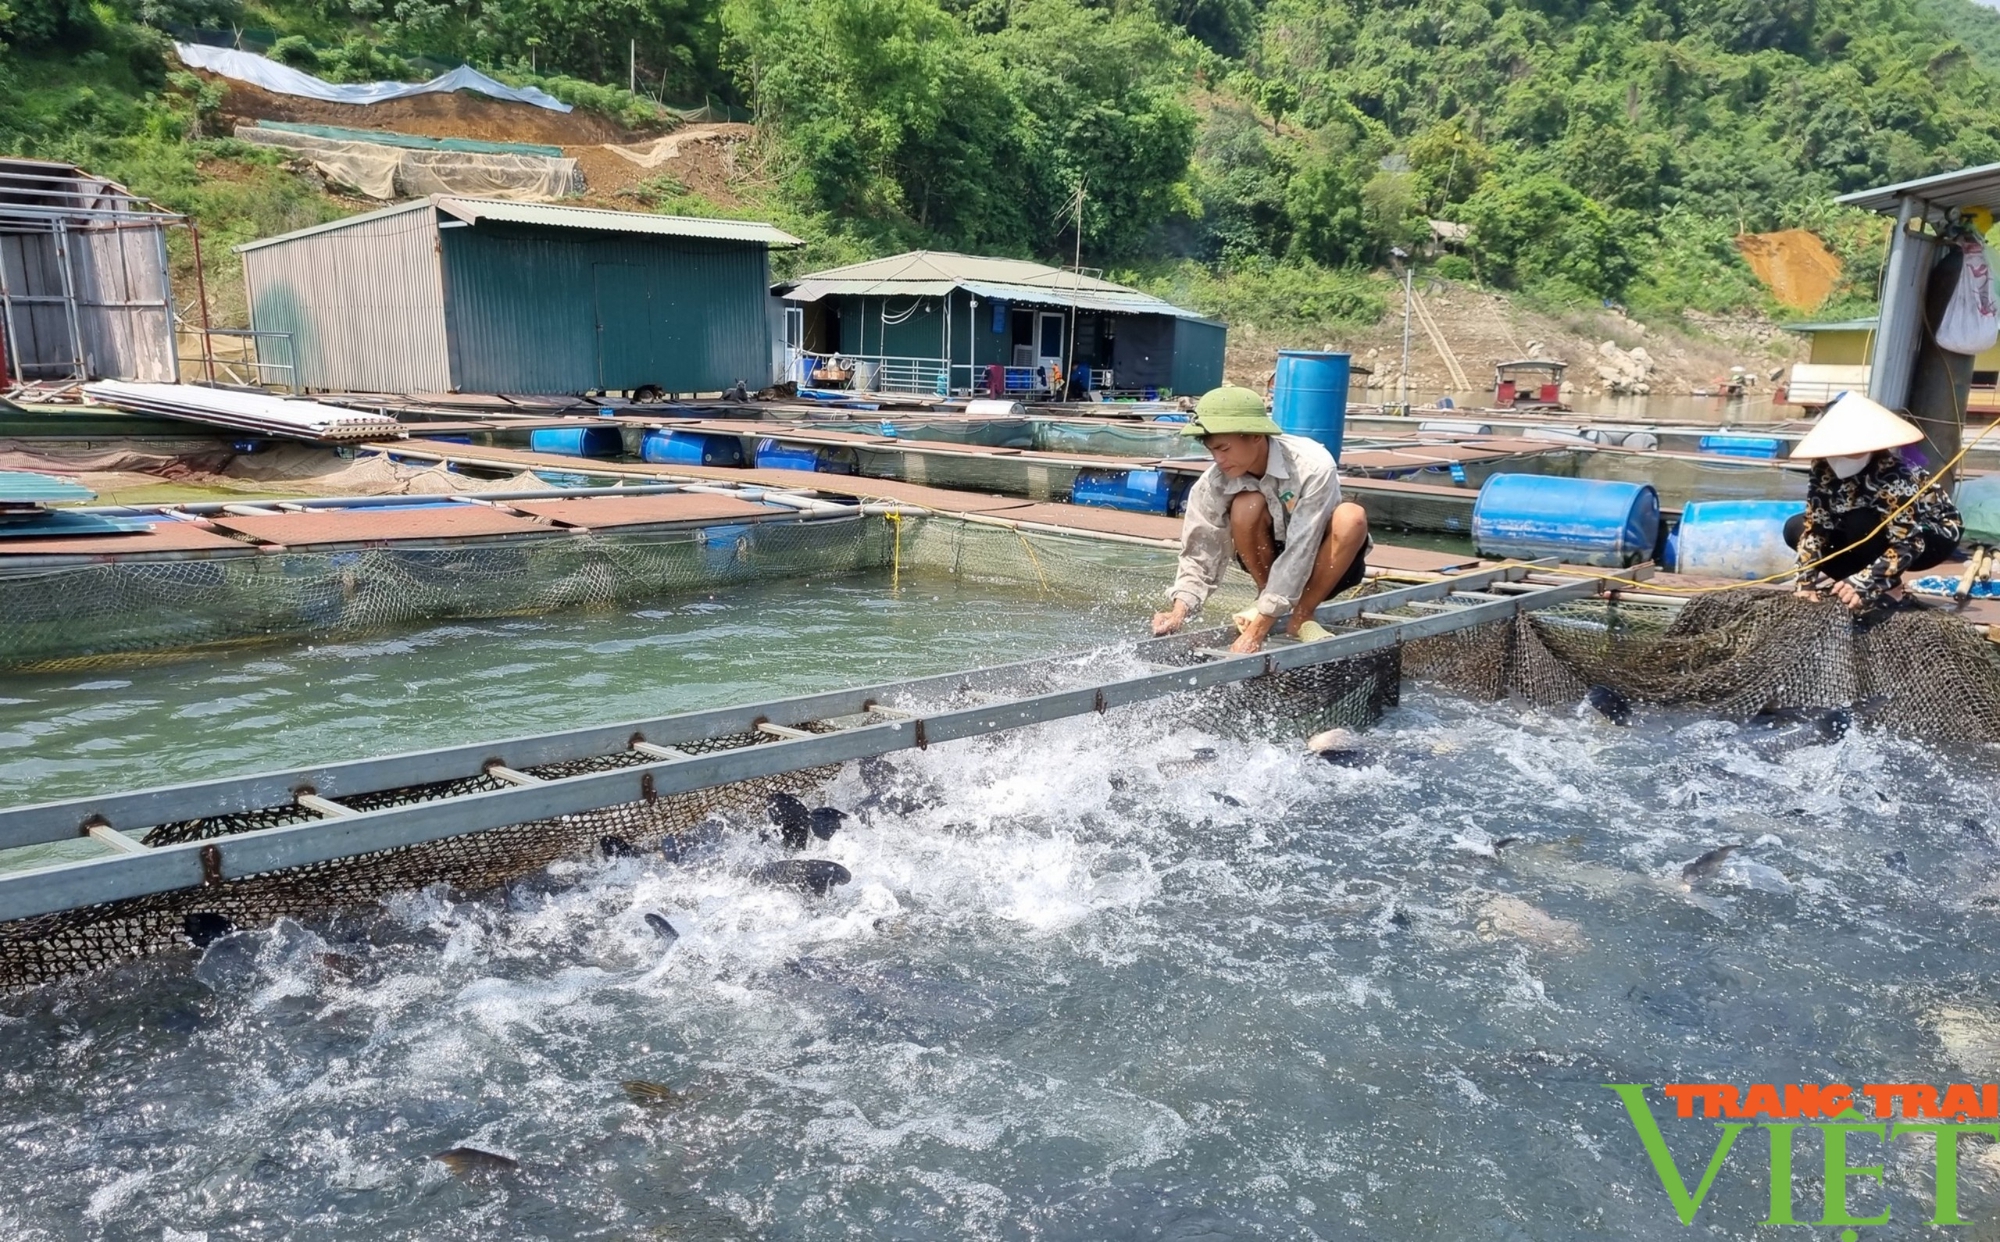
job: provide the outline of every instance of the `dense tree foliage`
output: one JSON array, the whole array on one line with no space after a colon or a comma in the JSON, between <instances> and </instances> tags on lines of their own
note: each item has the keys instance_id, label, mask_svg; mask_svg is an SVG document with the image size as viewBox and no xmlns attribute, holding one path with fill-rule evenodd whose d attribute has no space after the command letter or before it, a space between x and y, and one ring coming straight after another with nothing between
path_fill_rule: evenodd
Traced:
<instances>
[{"instance_id":1,"label":"dense tree foliage","mask_svg":"<svg viewBox=\"0 0 2000 1242\"><path fill-rule=\"evenodd\" d=\"M1434 219L1470 226L1435 262L1447 272L1570 298L1626 298L1643 307L1731 310L1760 302L1729 240L1739 231L1805 224L1859 263L1848 294L1867 289L1869 233L1825 209L1835 192L2000 159L2000 15L1965 0L142 0L0 0L0 146L146 163L143 144L197 134L215 102L166 63L164 30L253 26L280 35L274 55L334 78L418 71L415 56L552 79L585 102L613 107L635 48L641 85L672 103L714 96L756 112L763 167L776 175L769 207L814 220L849 254L919 244L1056 258L1082 247L1086 262L1217 273L1257 273L1258 288L1366 312L1334 273L1384 264L1391 248L1428 246Z\"/></svg>"}]
</instances>

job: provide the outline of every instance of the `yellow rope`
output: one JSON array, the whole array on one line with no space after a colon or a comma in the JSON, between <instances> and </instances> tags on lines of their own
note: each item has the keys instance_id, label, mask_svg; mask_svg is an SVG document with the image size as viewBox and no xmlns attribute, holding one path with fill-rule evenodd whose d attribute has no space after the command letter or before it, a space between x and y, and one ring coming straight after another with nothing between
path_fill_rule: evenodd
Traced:
<instances>
[{"instance_id":1,"label":"yellow rope","mask_svg":"<svg viewBox=\"0 0 2000 1242\"><path fill-rule=\"evenodd\" d=\"M898 592L900 583L900 558L902 531L902 514L895 512L891 512L884 515L887 520L891 524L894 537L892 556L892 593Z\"/></svg>"},{"instance_id":2,"label":"yellow rope","mask_svg":"<svg viewBox=\"0 0 2000 1242\"><path fill-rule=\"evenodd\" d=\"M1010 528L1021 542L1036 572L1045 595L1054 594L1046 575L1025 533L1017 526Z\"/></svg>"},{"instance_id":3,"label":"yellow rope","mask_svg":"<svg viewBox=\"0 0 2000 1242\"><path fill-rule=\"evenodd\" d=\"M1679 587L1613 574L1604 574L1566 568L1561 571L1565 576L1575 576L1638 588L1655 593L1693 596L1737 590L1774 583L1805 574L1868 542L1914 505L1929 490L1940 485L1940 478L1959 464L1967 454L2000 425L2000 419L1996 419L1969 442L1964 444L1954 457L1925 481L1907 500L1886 515L1869 533L1853 543L1822 556L1806 564L1760 578L1711 586Z\"/></svg>"}]
</instances>

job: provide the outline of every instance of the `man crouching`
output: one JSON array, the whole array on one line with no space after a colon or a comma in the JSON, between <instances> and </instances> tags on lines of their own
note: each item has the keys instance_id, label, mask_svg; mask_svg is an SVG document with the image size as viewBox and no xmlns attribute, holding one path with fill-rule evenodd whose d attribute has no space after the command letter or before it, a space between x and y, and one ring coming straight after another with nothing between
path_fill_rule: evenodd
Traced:
<instances>
[{"instance_id":1,"label":"man crouching","mask_svg":"<svg viewBox=\"0 0 2000 1242\"><path fill-rule=\"evenodd\" d=\"M1308 641L1327 636L1312 616L1321 602L1362 582L1369 539L1363 507L1342 500L1334 461L1327 449L1311 439L1282 433L1255 392L1228 385L1204 394L1183 434L1200 437L1214 459L1187 496L1178 577L1170 592L1172 606L1152 619L1155 636L1176 633L1219 585L1231 550L1260 591L1254 607L1235 617L1240 633L1230 650L1246 654L1259 651L1280 617L1289 614L1286 633Z\"/></svg>"}]
</instances>

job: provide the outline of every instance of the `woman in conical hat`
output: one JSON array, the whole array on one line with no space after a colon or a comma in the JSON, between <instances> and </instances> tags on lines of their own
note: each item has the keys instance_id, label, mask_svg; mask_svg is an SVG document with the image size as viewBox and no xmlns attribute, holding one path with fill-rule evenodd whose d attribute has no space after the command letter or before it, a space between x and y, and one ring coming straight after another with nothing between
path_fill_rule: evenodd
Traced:
<instances>
[{"instance_id":1,"label":"woman in conical hat","mask_svg":"<svg viewBox=\"0 0 2000 1242\"><path fill-rule=\"evenodd\" d=\"M1923 439L1920 429L1862 394L1845 393L1829 406L1817 425L1794 447L1791 458L1813 460L1805 512L1786 523L1785 538L1798 552L1800 594L1816 597L1828 592L1858 614L1903 601L1902 575L1937 565L1955 550L1964 530L1956 507L1945 488L1925 488L1927 472L1909 467L1895 450Z\"/></svg>"}]
</instances>

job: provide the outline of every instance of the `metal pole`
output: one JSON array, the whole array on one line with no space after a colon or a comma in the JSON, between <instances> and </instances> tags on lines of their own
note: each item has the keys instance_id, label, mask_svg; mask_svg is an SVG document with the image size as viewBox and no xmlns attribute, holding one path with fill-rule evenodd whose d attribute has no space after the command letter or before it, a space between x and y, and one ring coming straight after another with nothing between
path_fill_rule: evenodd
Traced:
<instances>
[{"instance_id":1,"label":"metal pole","mask_svg":"<svg viewBox=\"0 0 2000 1242\"><path fill-rule=\"evenodd\" d=\"M628 92L636 96L636 37L630 41L629 62Z\"/></svg>"},{"instance_id":2,"label":"metal pole","mask_svg":"<svg viewBox=\"0 0 2000 1242\"><path fill-rule=\"evenodd\" d=\"M170 270L170 259L166 238L166 227L155 223L152 228L154 234L156 257L159 267L160 290L164 305L163 326L171 382L179 383L180 373L176 335L177 309L175 305Z\"/></svg>"},{"instance_id":3,"label":"metal pole","mask_svg":"<svg viewBox=\"0 0 2000 1242\"><path fill-rule=\"evenodd\" d=\"M13 296L7 282L4 250L0 252L0 312L4 312L4 328L6 335L6 355L12 369L16 386L24 386L25 380L19 350L19 343L15 325ZM25 243L26 234L22 234L23 239L17 251L22 255L22 266L24 277L26 272Z\"/></svg>"},{"instance_id":4,"label":"metal pole","mask_svg":"<svg viewBox=\"0 0 2000 1242\"><path fill-rule=\"evenodd\" d=\"M1404 406L1407 413L1408 397L1408 370L1410 354L1411 328L1411 295L1413 275L1413 267L1405 265L1405 304L1402 339L1402 356L1398 388L1399 404Z\"/></svg>"},{"instance_id":5,"label":"metal pole","mask_svg":"<svg viewBox=\"0 0 2000 1242\"><path fill-rule=\"evenodd\" d=\"M211 333L212 329L209 312L209 303L206 295L204 266L198 225L190 218L188 225L193 245L197 289L200 308L201 338L201 349L207 383L213 385L215 380ZM176 378L178 381L178 360L176 366Z\"/></svg>"},{"instance_id":6,"label":"metal pole","mask_svg":"<svg viewBox=\"0 0 2000 1242\"><path fill-rule=\"evenodd\" d=\"M1909 226L1922 218L1923 205L1911 197L1900 198L1883 284L1883 295L1867 390L1869 396L1892 411L1906 407L1914 368L1923 309L1923 298L1933 251L1932 240Z\"/></svg>"},{"instance_id":7,"label":"metal pole","mask_svg":"<svg viewBox=\"0 0 2000 1242\"><path fill-rule=\"evenodd\" d=\"M76 290L66 223L59 220L55 226L57 252L63 283L63 294L74 354L73 361L73 378L80 381L88 379L86 360L76 305Z\"/></svg>"}]
</instances>

